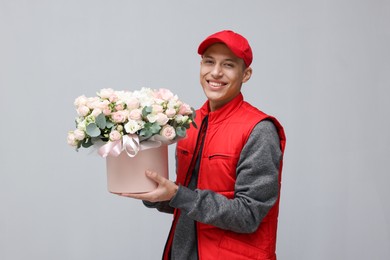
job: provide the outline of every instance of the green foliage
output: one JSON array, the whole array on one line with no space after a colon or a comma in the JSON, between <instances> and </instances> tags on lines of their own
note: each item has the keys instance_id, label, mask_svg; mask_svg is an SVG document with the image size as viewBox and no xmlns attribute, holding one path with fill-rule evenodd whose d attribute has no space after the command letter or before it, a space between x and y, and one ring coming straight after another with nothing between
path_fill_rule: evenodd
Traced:
<instances>
[{"instance_id":1,"label":"green foliage","mask_svg":"<svg viewBox=\"0 0 390 260\"><path fill-rule=\"evenodd\" d=\"M108 120L106 120L106 127L110 129L115 125L112 121Z\"/></svg>"},{"instance_id":2,"label":"green foliage","mask_svg":"<svg viewBox=\"0 0 390 260\"><path fill-rule=\"evenodd\" d=\"M153 123L150 127L151 130L153 134L156 134L160 132L161 126L157 124L159 123L154 122L156 123Z\"/></svg>"},{"instance_id":3,"label":"green foliage","mask_svg":"<svg viewBox=\"0 0 390 260\"><path fill-rule=\"evenodd\" d=\"M93 137L97 137L101 134L101 130L99 129L95 123L90 123L90 124L86 126L86 132L89 136Z\"/></svg>"},{"instance_id":4,"label":"green foliage","mask_svg":"<svg viewBox=\"0 0 390 260\"><path fill-rule=\"evenodd\" d=\"M176 134L181 137L185 137L186 135L186 128L182 126L178 126L180 127L176 127Z\"/></svg>"},{"instance_id":5,"label":"green foliage","mask_svg":"<svg viewBox=\"0 0 390 260\"><path fill-rule=\"evenodd\" d=\"M83 140L81 144L82 147L87 148L93 145L92 139L91 138L87 138Z\"/></svg>"},{"instance_id":6,"label":"green foliage","mask_svg":"<svg viewBox=\"0 0 390 260\"><path fill-rule=\"evenodd\" d=\"M149 138L153 135L152 131L149 129L144 128L144 130L143 128L140 132L140 136L144 137L143 139L145 140Z\"/></svg>"},{"instance_id":7,"label":"green foliage","mask_svg":"<svg viewBox=\"0 0 390 260\"><path fill-rule=\"evenodd\" d=\"M96 117L95 122L98 128L99 127L101 129L107 128L106 127L106 118L104 114L102 113L100 114Z\"/></svg>"},{"instance_id":8,"label":"green foliage","mask_svg":"<svg viewBox=\"0 0 390 260\"><path fill-rule=\"evenodd\" d=\"M145 117L152 112L153 108L150 106L145 106L142 110L142 116Z\"/></svg>"}]
</instances>

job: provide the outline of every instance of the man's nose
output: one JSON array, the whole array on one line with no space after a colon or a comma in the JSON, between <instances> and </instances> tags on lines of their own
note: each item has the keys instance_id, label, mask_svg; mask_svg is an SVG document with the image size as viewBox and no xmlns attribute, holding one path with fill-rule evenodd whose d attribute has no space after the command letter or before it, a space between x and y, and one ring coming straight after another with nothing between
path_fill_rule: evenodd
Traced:
<instances>
[{"instance_id":1,"label":"man's nose","mask_svg":"<svg viewBox=\"0 0 390 260\"><path fill-rule=\"evenodd\" d=\"M222 68L220 64L215 64L211 73L213 77L217 78L222 76L223 72L222 74Z\"/></svg>"}]
</instances>

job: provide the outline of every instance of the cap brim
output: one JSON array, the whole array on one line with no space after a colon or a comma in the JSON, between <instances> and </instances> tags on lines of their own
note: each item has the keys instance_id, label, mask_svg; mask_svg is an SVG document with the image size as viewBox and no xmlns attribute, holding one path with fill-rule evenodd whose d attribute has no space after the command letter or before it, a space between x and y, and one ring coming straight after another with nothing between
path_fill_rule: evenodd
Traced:
<instances>
[{"instance_id":1,"label":"cap brim","mask_svg":"<svg viewBox=\"0 0 390 260\"><path fill-rule=\"evenodd\" d=\"M224 41L218 38L208 38L201 43L198 48L198 54L203 55L207 48L213 44L218 43L223 43L229 47L229 49L231 49L229 45Z\"/></svg>"}]
</instances>

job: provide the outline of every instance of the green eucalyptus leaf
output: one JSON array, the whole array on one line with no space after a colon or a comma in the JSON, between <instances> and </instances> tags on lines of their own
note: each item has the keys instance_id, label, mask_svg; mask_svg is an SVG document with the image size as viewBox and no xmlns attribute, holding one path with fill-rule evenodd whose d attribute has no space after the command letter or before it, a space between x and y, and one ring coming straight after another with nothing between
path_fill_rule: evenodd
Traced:
<instances>
[{"instance_id":1,"label":"green eucalyptus leaf","mask_svg":"<svg viewBox=\"0 0 390 260\"><path fill-rule=\"evenodd\" d=\"M159 126L158 123L157 124L156 122L152 124L150 128L151 132L154 134L159 133L161 128L160 124Z\"/></svg>"},{"instance_id":2,"label":"green eucalyptus leaf","mask_svg":"<svg viewBox=\"0 0 390 260\"><path fill-rule=\"evenodd\" d=\"M145 106L142 111L142 116L145 117L152 112L153 108L149 106Z\"/></svg>"},{"instance_id":3,"label":"green eucalyptus leaf","mask_svg":"<svg viewBox=\"0 0 390 260\"><path fill-rule=\"evenodd\" d=\"M98 115L95 120L96 124L100 129L104 129L106 126L106 118L104 114L102 113Z\"/></svg>"},{"instance_id":4,"label":"green eucalyptus leaf","mask_svg":"<svg viewBox=\"0 0 390 260\"><path fill-rule=\"evenodd\" d=\"M186 135L186 128L184 127L180 126L176 128L176 134L181 137L185 137Z\"/></svg>"},{"instance_id":5,"label":"green eucalyptus leaf","mask_svg":"<svg viewBox=\"0 0 390 260\"><path fill-rule=\"evenodd\" d=\"M112 121L108 120L106 122L106 126L107 128L111 128L115 125L114 124Z\"/></svg>"},{"instance_id":6,"label":"green eucalyptus leaf","mask_svg":"<svg viewBox=\"0 0 390 260\"><path fill-rule=\"evenodd\" d=\"M89 136L93 137L96 137L100 135L101 133L100 129L99 129L95 123L92 123L86 126L86 132Z\"/></svg>"},{"instance_id":7,"label":"green eucalyptus leaf","mask_svg":"<svg viewBox=\"0 0 390 260\"><path fill-rule=\"evenodd\" d=\"M153 135L152 131L149 129L142 129L140 132L140 136L143 136L145 140L149 138Z\"/></svg>"}]
</instances>

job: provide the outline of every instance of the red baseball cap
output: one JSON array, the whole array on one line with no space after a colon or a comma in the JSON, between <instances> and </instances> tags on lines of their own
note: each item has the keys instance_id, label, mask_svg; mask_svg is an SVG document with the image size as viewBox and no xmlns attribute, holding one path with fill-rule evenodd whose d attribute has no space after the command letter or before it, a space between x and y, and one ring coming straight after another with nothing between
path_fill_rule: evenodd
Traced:
<instances>
[{"instance_id":1,"label":"red baseball cap","mask_svg":"<svg viewBox=\"0 0 390 260\"><path fill-rule=\"evenodd\" d=\"M234 32L230 30L225 30L218 32L209 36L199 45L198 50L198 54L203 55L203 54L209 46L215 43L224 43L235 55L243 60L247 67L249 67L253 60L253 56L251 48L246 38L241 35Z\"/></svg>"}]
</instances>

